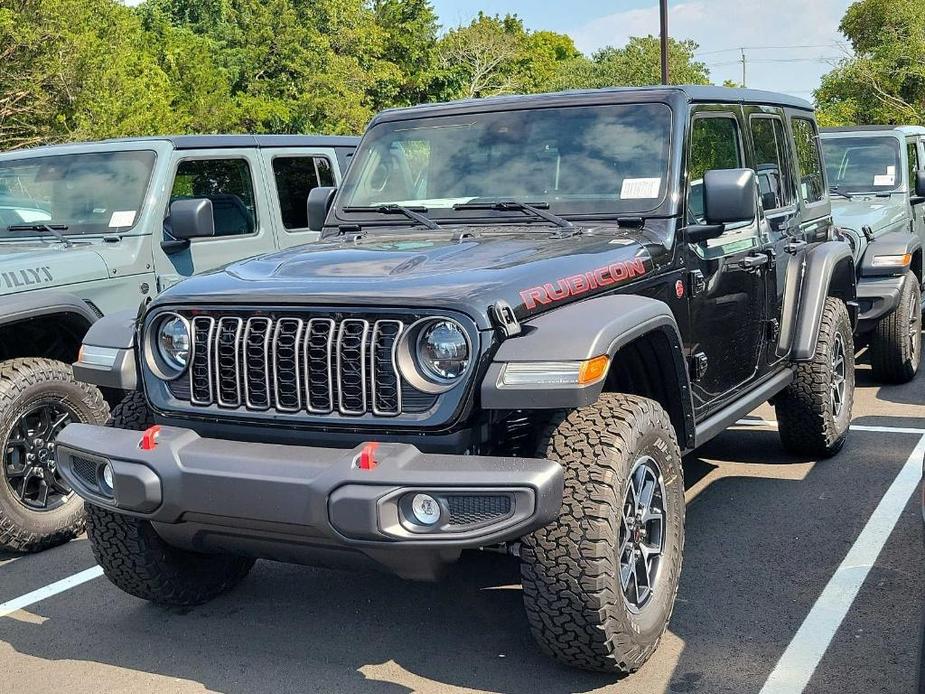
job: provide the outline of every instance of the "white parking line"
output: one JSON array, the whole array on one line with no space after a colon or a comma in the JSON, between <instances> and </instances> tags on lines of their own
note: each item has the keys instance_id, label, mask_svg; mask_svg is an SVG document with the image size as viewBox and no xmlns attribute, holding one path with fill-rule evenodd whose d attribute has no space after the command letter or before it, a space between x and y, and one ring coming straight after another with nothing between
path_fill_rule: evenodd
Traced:
<instances>
[{"instance_id":1,"label":"white parking line","mask_svg":"<svg viewBox=\"0 0 925 694\"><path fill-rule=\"evenodd\" d=\"M851 424L850 429L856 431L883 433L912 434L921 436L925 434L925 428L882 426ZM777 428L779 423L775 420L768 420L760 418L745 418L737 421L735 425L742 426L750 426L755 427L766 426L772 428Z\"/></svg>"},{"instance_id":2,"label":"white parking line","mask_svg":"<svg viewBox=\"0 0 925 694\"><path fill-rule=\"evenodd\" d=\"M16 611L68 590L103 575L103 569L99 566L95 566L4 603L0 604L0 617L5 617Z\"/></svg>"},{"instance_id":3,"label":"white parking line","mask_svg":"<svg viewBox=\"0 0 925 694\"><path fill-rule=\"evenodd\" d=\"M925 454L925 436L922 436L839 567L826 586L773 670L762 689L760 694L797 694L803 691L822 658L912 495L918 487L922 472L922 461Z\"/></svg>"}]
</instances>

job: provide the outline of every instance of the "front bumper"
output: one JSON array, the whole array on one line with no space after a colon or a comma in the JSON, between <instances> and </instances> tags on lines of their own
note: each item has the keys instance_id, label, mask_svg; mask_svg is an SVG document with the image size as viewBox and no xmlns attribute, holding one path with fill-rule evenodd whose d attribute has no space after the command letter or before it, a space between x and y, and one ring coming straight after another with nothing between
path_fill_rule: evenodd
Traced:
<instances>
[{"instance_id":1,"label":"front bumper","mask_svg":"<svg viewBox=\"0 0 925 694\"><path fill-rule=\"evenodd\" d=\"M163 427L153 450L140 449L141 432L72 423L57 439L57 459L62 475L81 496L92 503L151 521L159 535L171 544L196 551L233 553L301 563L352 565L359 554L405 577L430 578L445 564L457 558L461 549L491 545L517 538L552 521L559 514L563 487L562 467L553 461L521 458L424 454L411 444L381 443L375 451L375 467L362 470L357 464L363 445L351 450L206 439L190 429ZM439 500L440 519L427 527L415 521L409 500L421 492ZM100 471L109 462L113 475L113 492L104 494Z\"/></svg>"}]
</instances>

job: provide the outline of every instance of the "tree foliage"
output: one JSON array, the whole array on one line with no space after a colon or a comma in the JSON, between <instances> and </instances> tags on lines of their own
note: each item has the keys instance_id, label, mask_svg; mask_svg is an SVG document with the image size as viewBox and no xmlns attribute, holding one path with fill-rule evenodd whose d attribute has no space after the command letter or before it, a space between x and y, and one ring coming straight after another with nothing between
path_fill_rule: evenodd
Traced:
<instances>
[{"instance_id":1,"label":"tree foliage","mask_svg":"<svg viewBox=\"0 0 925 694\"><path fill-rule=\"evenodd\" d=\"M821 125L836 125L875 123L899 124L921 122L925 117L925 4L918 0L860 0L849 7L839 27L849 41L854 54L842 60L822 81L820 88L815 92Z\"/></svg>"},{"instance_id":2,"label":"tree foliage","mask_svg":"<svg viewBox=\"0 0 925 694\"><path fill-rule=\"evenodd\" d=\"M658 41L652 37L632 38L626 46L606 48L587 58L569 36L551 31L530 31L516 15L479 15L468 24L442 31L430 0L146 0L133 9L116 0L0 0L0 149L66 141L130 135L229 132L359 132L378 109L430 101L577 88L658 83ZM695 43L672 41L670 59L673 82L707 82L707 69L693 59Z\"/></svg>"}]
</instances>

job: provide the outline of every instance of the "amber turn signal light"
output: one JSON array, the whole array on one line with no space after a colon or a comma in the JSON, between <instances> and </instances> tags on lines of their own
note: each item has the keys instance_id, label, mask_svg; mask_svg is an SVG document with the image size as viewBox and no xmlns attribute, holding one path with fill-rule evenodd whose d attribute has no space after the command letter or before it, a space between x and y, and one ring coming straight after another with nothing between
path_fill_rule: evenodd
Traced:
<instances>
[{"instance_id":1,"label":"amber turn signal light","mask_svg":"<svg viewBox=\"0 0 925 694\"><path fill-rule=\"evenodd\" d=\"M578 382L581 385L588 385L596 382L606 375L610 360L607 355L601 355L582 362L579 369Z\"/></svg>"}]
</instances>

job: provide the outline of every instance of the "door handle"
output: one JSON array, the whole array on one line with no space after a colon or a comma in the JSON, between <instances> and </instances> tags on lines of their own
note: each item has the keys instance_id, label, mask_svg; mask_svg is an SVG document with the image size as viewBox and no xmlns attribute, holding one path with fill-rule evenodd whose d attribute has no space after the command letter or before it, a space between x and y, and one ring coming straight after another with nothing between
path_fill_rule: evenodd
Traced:
<instances>
[{"instance_id":1,"label":"door handle","mask_svg":"<svg viewBox=\"0 0 925 694\"><path fill-rule=\"evenodd\" d=\"M746 257L739 262L739 267L746 270L754 269L769 263L770 259L767 254L761 253L762 254L751 255Z\"/></svg>"},{"instance_id":2,"label":"door handle","mask_svg":"<svg viewBox=\"0 0 925 694\"><path fill-rule=\"evenodd\" d=\"M796 239L787 243L784 248L785 252L790 254L794 254L803 249L808 243L804 240L796 240Z\"/></svg>"}]
</instances>

